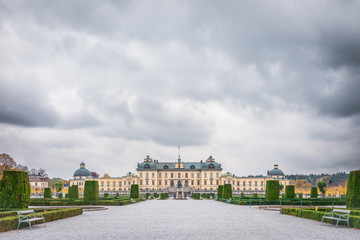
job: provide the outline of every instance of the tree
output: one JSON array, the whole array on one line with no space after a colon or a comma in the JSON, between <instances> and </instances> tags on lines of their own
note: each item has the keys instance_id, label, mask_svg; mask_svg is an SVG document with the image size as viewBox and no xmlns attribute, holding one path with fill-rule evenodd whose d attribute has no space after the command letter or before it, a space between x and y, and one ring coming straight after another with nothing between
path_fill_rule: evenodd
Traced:
<instances>
[{"instance_id":1,"label":"tree","mask_svg":"<svg viewBox=\"0 0 360 240\"><path fill-rule=\"evenodd\" d=\"M135 184L131 185L131 187L130 198L137 199L135 198L139 198L139 186L136 184Z\"/></svg>"},{"instance_id":2,"label":"tree","mask_svg":"<svg viewBox=\"0 0 360 240\"><path fill-rule=\"evenodd\" d=\"M4 171L8 171L15 170L17 169L17 165L13 158L9 155L4 153L2 154L0 154L0 176L2 176Z\"/></svg>"},{"instance_id":3,"label":"tree","mask_svg":"<svg viewBox=\"0 0 360 240\"><path fill-rule=\"evenodd\" d=\"M327 183L325 181L321 181L319 182L318 183L318 187L319 191L323 194L323 197L325 197L325 194L327 190Z\"/></svg>"},{"instance_id":4,"label":"tree","mask_svg":"<svg viewBox=\"0 0 360 240\"><path fill-rule=\"evenodd\" d=\"M63 186L61 182L55 182L54 184L54 188L57 193L58 193L62 190Z\"/></svg>"},{"instance_id":5,"label":"tree","mask_svg":"<svg viewBox=\"0 0 360 240\"><path fill-rule=\"evenodd\" d=\"M110 177L106 172L103 177L104 178L110 178Z\"/></svg>"},{"instance_id":6,"label":"tree","mask_svg":"<svg viewBox=\"0 0 360 240\"><path fill-rule=\"evenodd\" d=\"M347 185L346 202L346 206L349 208L359 208L360 206L360 170L356 170L358 171L351 171L349 176Z\"/></svg>"},{"instance_id":7,"label":"tree","mask_svg":"<svg viewBox=\"0 0 360 240\"><path fill-rule=\"evenodd\" d=\"M282 191L284 189L284 185L280 184L279 187L280 191Z\"/></svg>"},{"instance_id":8,"label":"tree","mask_svg":"<svg viewBox=\"0 0 360 240\"><path fill-rule=\"evenodd\" d=\"M266 183L266 188L265 199L268 201L278 201L279 197L280 190L279 181L277 180L268 180Z\"/></svg>"},{"instance_id":9,"label":"tree","mask_svg":"<svg viewBox=\"0 0 360 240\"><path fill-rule=\"evenodd\" d=\"M30 186L28 173L20 171L5 171L3 177L1 181L0 207L1 208L27 208L30 200Z\"/></svg>"}]
</instances>

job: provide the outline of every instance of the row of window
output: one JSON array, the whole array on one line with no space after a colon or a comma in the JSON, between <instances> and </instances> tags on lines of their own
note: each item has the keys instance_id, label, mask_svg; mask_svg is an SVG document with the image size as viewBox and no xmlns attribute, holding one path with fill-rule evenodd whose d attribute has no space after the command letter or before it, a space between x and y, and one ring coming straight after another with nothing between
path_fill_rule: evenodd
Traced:
<instances>
[{"instance_id":1,"label":"row of window","mask_svg":"<svg viewBox=\"0 0 360 240\"><path fill-rule=\"evenodd\" d=\"M209 164L208 168L215 168L214 164L210 163L212 164ZM150 167L150 165L149 164L145 164L144 167L144 168L149 169ZM168 165L164 165L163 169L169 169ZM196 168L195 165L191 165L190 168L191 169L195 169Z\"/></svg>"},{"instance_id":2,"label":"row of window","mask_svg":"<svg viewBox=\"0 0 360 240\"><path fill-rule=\"evenodd\" d=\"M242 187L243 186L264 186L264 182L263 181L257 182L259 181L247 181L248 185L246 185L246 181L243 181L242 183ZM241 186L240 181L234 182L236 181L232 181L232 183L229 179L229 181L223 181L223 184L227 184L225 183L232 184L234 187L235 185L236 183L236 186ZM284 187L286 184L286 182L284 182ZM279 183L282 184L282 182ZM253 184L254 182L254 185Z\"/></svg>"},{"instance_id":3,"label":"row of window","mask_svg":"<svg viewBox=\"0 0 360 240\"><path fill-rule=\"evenodd\" d=\"M170 185L170 186L174 186L174 182L172 179L171 181L165 180L164 181L160 180L158 181L158 185L162 185L163 182L165 186L168 185L168 181ZM209 185L213 185L215 182L214 180L203 180L203 185L207 185L209 182ZM200 186L200 180L191 180L190 183L190 185L194 186L196 182L198 186L199 184ZM149 185L150 181L152 184L153 185L155 185L155 180L150 180L152 181L146 180L145 181L145 185ZM140 185L143 185L144 181L142 180L140 180ZM188 186L189 182L187 181L185 181L185 186ZM217 185L219 184L219 180L216 180L216 186Z\"/></svg>"},{"instance_id":4,"label":"row of window","mask_svg":"<svg viewBox=\"0 0 360 240\"><path fill-rule=\"evenodd\" d=\"M116 181L112 182L112 185L114 187L116 187L116 183L118 183L118 186L122 186L122 182L124 186L125 185L128 183L128 185L131 185L131 181L125 181L121 182L123 181L114 182ZM111 183L111 182L106 182L106 186L109 187L110 187ZM101 187L104 187L104 182L99 183L101 184ZM133 181L132 184L135 184L135 181Z\"/></svg>"},{"instance_id":5,"label":"row of window","mask_svg":"<svg viewBox=\"0 0 360 240\"><path fill-rule=\"evenodd\" d=\"M177 176L179 178L183 177L188 178L189 176L189 174L187 173L178 173ZM175 173L170 173L170 178L175 178L173 177L177 175ZM166 178L168 177L168 173L164 173L164 177ZM149 176L149 173L145 173L145 175L148 179ZM159 173L158 176L160 178L162 178L162 173ZM206 178L207 177L207 173L205 172L203 176ZM152 173L152 178L155 178L155 173ZM194 178L194 173L191 173L191 178ZM200 178L200 173L197 173L197 178ZM144 177L143 176L143 173L140 173L140 178ZM213 173L210 173L209 176L212 177L214 176ZM219 173L216 173L216 177L218 178L219 177Z\"/></svg>"}]
</instances>

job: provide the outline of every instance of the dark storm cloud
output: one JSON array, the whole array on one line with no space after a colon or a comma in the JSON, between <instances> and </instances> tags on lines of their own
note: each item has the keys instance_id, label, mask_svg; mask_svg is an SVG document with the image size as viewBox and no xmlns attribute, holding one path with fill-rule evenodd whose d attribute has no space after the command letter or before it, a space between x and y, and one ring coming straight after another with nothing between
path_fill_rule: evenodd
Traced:
<instances>
[{"instance_id":1,"label":"dark storm cloud","mask_svg":"<svg viewBox=\"0 0 360 240\"><path fill-rule=\"evenodd\" d=\"M6 82L3 77L0 81L0 123L5 123L28 127L46 127L55 126L58 121L58 116L57 114L48 103L48 98L43 90L34 83L28 86L26 81L20 82Z\"/></svg>"}]
</instances>

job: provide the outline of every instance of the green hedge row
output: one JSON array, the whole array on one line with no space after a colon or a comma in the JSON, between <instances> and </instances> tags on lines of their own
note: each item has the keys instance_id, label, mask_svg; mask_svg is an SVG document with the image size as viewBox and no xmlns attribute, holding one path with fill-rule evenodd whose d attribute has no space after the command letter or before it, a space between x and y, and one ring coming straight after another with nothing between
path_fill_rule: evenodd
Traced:
<instances>
[{"instance_id":1,"label":"green hedge row","mask_svg":"<svg viewBox=\"0 0 360 240\"><path fill-rule=\"evenodd\" d=\"M78 186L76 185L72 185L69 189L68 197L71 199L75 199L79 198L79 193Z\"/></svg>"},{"instance_id":2,"label":"green hedge row","mask_svg":"<svg viewBox=\"0 0 360 240\"><path fill-rule=\"evenodd\" d=\"M280 189L279 181L277 180L268 180L266 183L266 190L265 199L269 201L277 201L279 199Z\"/></svg>"},{"instance_id":3,"label":"green hedge row","mask_svg":"<svg viewBox=\"0 0 360 240\"><path fill-rule=\"evenodd\" d=\"M200 193L192 193L191 198L194 199L200 199Z\"/></svg>"},{"instance_id":4,"label":"green hedge row","mask_svg":"<svg viewBox=\"0 0 360 240\"><path fill-rule=\"evenodd\" d=\"M84 194L84 201L95 201L99 199L99 188L98 181L85 181Z\"/></svg>"},{"instance_id":5,"label":"green hedge row","mask_svg":"<svg viewBox=\"0 0 360 240\"><path fill-rule=\"evenodd\" d=\"M0 203L0 208L27 208L30 198L30 188L29 177L27 172L17 171L4 171L3 178L1 182Z\"/></svg>"},{"instance_id":6,"label":"green hedge row","mask_svg":"<svg viewBox=\"0 0 360 240\"><path fill-rule=\"evenodd\" d=\"M287 198L291 199L295 198L296 194L295 196L295 186L293 185L287 185L285 188L285 198Z\"/></svg>"},{"instance_id":7,"label":"green hedge row","mask_svg":"<svg viewBox=\"0 0 360 240\"><path fill-rule=\"evenodd\" d=\"M205 193L201 194L202 199L203 198L210 199L211 196L213 200L215 198L215 194L213 193Z\"/></svg>"},{"instance_id":8,"label":"green hedge row","mask_svg":"<svg viewBox=\"0 0 360 240\"><path fill-rule=\"evenodd\" d=\"M350 172L347 185L346 202L347 207L352 208L359 208L360 206L360 170L356 170L358 171L352 171Z\"/></svg>"},{"instance_id":9,"label":"green hedge row","mask_svg":"<svg viewBox=\"0 0 360 240\"><path fill-rule=\"evenodd\" d=\"M45 188L44 191L44 198L52 198L52 195L51 188Z\"/></svg>"},{"instance_id":10,"label":"green hedge row","mask_svg":"<svg viewBox=\"0 0 360 240\"><path fill-rule=\"evenodd\" d=\"M228 199L232 198L232 185L230 184L224 184L223 197L224 199Z\"/></svg>"},{"instance_id":11,"label":"green hedge row","mask_svg":"<svg viewBox=\"0 0 360 240\"><path fill-rule=\"evenodd\" d=\"M223 197L223 192L224 186L223 185L219 185L218 188L218 192L217 196L218 194L218 199L224 198Z\"/></svg>"},{"instance_id":12,"label":"green hedge row","mask_svg":"<svg viewBox=\"0 0 360 240\"><path fill-rule=\"evenodd\" d=\"M43 215L45 219L45 222L48 222L60 219L62 219L79 215L83 214L82 213L82 208L69 208L67 209L58 209L46 210L46 212L42 211L38 212L38 213ZM6 217L0 218L0 232L3 232L17 229L18 223L18 216L8 216L10 217ZM24 223L19 227L26 227L29 225ZM40 221L36 223L42 223L42 221Z\"/></svg>"},{"instance_id":13,"label":"green hedge row","mask_svg":"<svg viewBox=\"0 0 360 240\"><path fill-rule=\"evenodd\" d=\"M161 193L160 195L160 199L168 199L169 197L168 193Z\"/></svg>"},{"instance_id":14,"label":"green hedge row","mask_svg":"<svg viewBox=\"0 0 360 240\"><path fill-rule=\"evenodd\" d=\"M303 218L311 219L319 221L323 220L322 219L323 214L324 216L325 211L317 211L309 209L303 209L301 214L301 210L298 208L282 208L281 213L284 214L300 217L302 213ZM350 214L349 223L350 226L356 228L360 229L360 216ZM346 225L347 227L347 222L339 222L339 225ZM329 219L325 219L324 222L326 222L330 223L332 221Z\"/></svg>"},{"instance_id":15,"label":"green hedge row","mask_svg":"<svg viewBox=\"0 0 360 240\"><path fill-rule=\"evenodd\" d=\"M115 206L119 206L131 204L130 199L110 199L108 200L87 201L81 200L60 201L45 201L47 200L41 201L38 200L34 201L30 201L30 206L75 206L94 205L98 205ZM139 198L137 199L133 199L137 202L142 201L142 200L143 199Z\"/></svg>"},{"instance_id":16,"label":"green hedge row","mask_svg":"<svg viewBox=\"0 0 360 240\"><path fill-rule=\"evenodd\" d=\"M139 198L139 186L137 184L133 184L132 186L131 184L130 198L137 199L135 198Z\"/></svg>"},{"instance_id":17,"label":"green hedge row","mask_svg":"<svg viewBox=\"0 0 360 240\"><path fill-rule=\"evenodd\" d=\"M311 198L317 198L318 196L318 191L317 187L312 187L311 190Z\"/></svg>"}]
</instances>

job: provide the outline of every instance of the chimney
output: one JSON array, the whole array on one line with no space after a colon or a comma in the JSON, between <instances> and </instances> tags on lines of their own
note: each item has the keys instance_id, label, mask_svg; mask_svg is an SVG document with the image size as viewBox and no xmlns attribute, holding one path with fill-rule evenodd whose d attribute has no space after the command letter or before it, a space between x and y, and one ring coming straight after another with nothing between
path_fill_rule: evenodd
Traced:
<instances>
[{"instance_id":1,"label":"chimney","mask_svg":"<svg viewBox=\"0 0 360 240\"><path fill-rule=\"evenodd\" d=\"M278 164L275 164L274 167L274 169L278 169Z\"/></svg>"}]
</instances>

